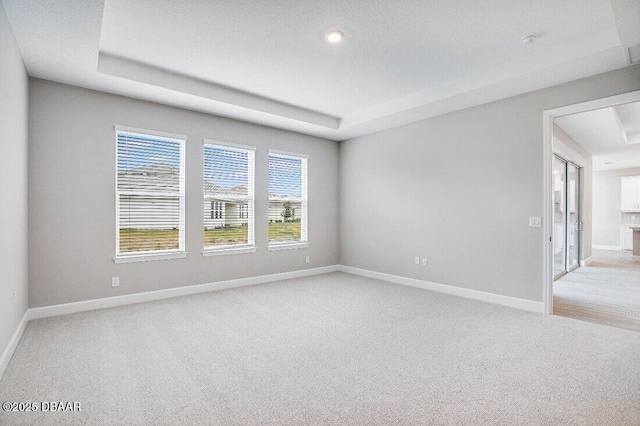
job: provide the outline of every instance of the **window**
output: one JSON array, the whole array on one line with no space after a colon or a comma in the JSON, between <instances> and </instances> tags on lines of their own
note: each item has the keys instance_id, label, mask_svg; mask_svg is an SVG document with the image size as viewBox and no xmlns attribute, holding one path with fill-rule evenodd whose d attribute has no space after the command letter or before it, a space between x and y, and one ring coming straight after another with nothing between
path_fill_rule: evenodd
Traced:
<instances>
[{"instance_id":1,"label":"window","mask_svg":"<svg viewBox=\"0 0 640 426\"><path fill-rule=\"evenodd\" d=\"M239 145L209 141L205 141L204 149L204 245L203 255L249 252L255 251L254 234L254 176L255 148Z\"/></svg>"},{"instance_id":2,"label":"window","mask_svg":"<svg viewBox=\"0 0 640 426\"><path fill-rule=\"evenodd\" d=\"M186 137L132 129L116 127L117 143L116 223L116 263L131 260L147 260L151 256L155 258L184 257L184 187L184 165Z\"/></svg>"},{"instance_id":3,"label":"window","mask_svg":"<svg viewBox=\"0 0 640 426\"><path fill-rule=\"evenodd\" d=\"M222 215L223 203L221 202L215 201L211 201L211 211L210 218L213 219L222 219Z\"/></svg>"},{"instance_id":4,"label":"window","mask_svg":"<svg viewBox=\"0 0 640 426\"><path fill-rule=\"evenodd\" d=\"M307 157L303 155L269 151L269 246L270 250L274 250L290 248L307 247Z\"/></svg>"}]
</instances>

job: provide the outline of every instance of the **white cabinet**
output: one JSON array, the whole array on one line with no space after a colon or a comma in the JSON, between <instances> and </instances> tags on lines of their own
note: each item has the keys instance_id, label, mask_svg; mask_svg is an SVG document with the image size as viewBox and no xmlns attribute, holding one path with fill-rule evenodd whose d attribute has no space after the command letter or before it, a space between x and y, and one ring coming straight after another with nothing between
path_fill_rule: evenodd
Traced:
<instances>
[{"instance_id":1,"label":"white cabinet","mask_svg":"<svg viewBox=\"0 0 640 426\"><path fill-rule=\"evenodd\" d=\"M624 250L632 250L633 248L633 230L629 228L623 227L621 229L620 242L621 240L621 249Z\"/></svg>"},{"instance_id":2,"label":"white cabinet","mask_svg":"<svg viewBox=\"0 0 640 426\"><path fill-rule=\"evenodd\" d=\"M640 176L628 176L621 178L621 211L640 211Z\"/></svg>"}]
</instances>

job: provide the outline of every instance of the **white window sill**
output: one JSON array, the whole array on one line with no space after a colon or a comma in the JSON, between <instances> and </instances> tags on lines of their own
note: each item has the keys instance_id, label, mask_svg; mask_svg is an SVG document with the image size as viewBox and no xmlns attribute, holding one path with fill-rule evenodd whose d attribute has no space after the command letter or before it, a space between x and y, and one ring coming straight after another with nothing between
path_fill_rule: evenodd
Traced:
<instances>
[{"instance_id":1,"label":"white window sill","mask_svg":"<svg viewBox=\"0 0 640 426\"><path fill-rule=\"evenodd\" d=\"M283 250L298 249L310 247L308 242L295 242L293 243L283 243L273 244L269 245L268 250L269 251L278 251Z\"/></svg>"},{"instance_id":2,"label":"white window sill","mask_svg":"<svg viewBox=\"0 0 640 426\"><path fill-rule=\"evenodd\" d=\"M229 255L247 253L252 253L256 252L255 246L243 246L239 247L228 246L224 247L205 249L201 252L203 257L224 255Z\"/></svg>"},{"instance_id":3,"label":"white window sill","mask_svg":"<svg viewBox=\"0 0 640 426\"><path fill-rule=\"evenodd\" d=\"M169 253L141 254L126 256L128 255L117 256L113 259L114 263L118 264L150 261L165 260L185 258L188 254L185 252L171 252Z\"/></svg>"}]
</instances>

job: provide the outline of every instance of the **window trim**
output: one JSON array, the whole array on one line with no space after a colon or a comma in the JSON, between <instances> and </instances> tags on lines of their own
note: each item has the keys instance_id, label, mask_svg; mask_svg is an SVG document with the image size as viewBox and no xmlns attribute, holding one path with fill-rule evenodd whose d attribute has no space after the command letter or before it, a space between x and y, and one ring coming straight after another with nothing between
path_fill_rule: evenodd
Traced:
<instances>
[{"instance_id":1,"label":"window trim","mask_svg":"<svg viewBox=\"0 0 640 426\"><path fill-rule=\"evenodd\" d=\"M301 208L303 212L301 223L301 232L300 241L284 242L270 242L267 231L268 251L278 251L283 250L305 248L309 247L308 232L308 165L309 155L273 149L269 149L267 159L272 155L279 157L289 158L301 160ZM267 225L269 222L269 208L267 208Z\"/></svg>"},{"instance_id":2,"label":"window trim","mask_svg":"<svg viewBox=\"0 0 640 426\"><path fill-rule=\"evenodd\" d=\"M247 151L248 155L249 171L250 176L248 176L247 185L250 190L248 196L247 210L248 236L248 244L243 244L232 245L210 246L204 246L204 215L201 219L203 220L201 227L203 231L202 238L202 257L251 253L256 252L255 231L255 164L256 166L255 155L257 148L254 146L246 145L205 138L202 144L202 189L202 198L203 204L205 199L204 178L204 149L206 145L220 148L239 151ZM252 160L253 164L250 164Z\"/></svg>"},{"instance_id":3,"label":"window trim","mask_svg":"<svg viewBox=\"0 0 640 426\"><path fill-rule=\"evenodd\" d=\"M290 243L284 243L270 244L268 248L268 251L278 251L294 249L308 248L310 243L306 242L292 242Z\"/></svg>"},{"instance_id":4,"label":"window trim","mask_svg":"<svg viewBox=\"0 0 640 426\"><path fill-rule=\"evenodd\" d=\"M185 258L187 255L185 244L185 236L186 232L185 225L185 205L186 189L185 180L186 158L186 143L188 139L186 135L119 125L114 125L115 145L115 255L112 260L117 264L161 260ZM119 227L120 223L119 211L121 195L144 195L144 191L118 191L118 132L138 134L144 136L153 136L171 139L180 142L180 161L179 192L175 193L168 193L159 195L154 193L151 196L161 196L178 197L179 201L179 219L178 228L179 232L178 249L145 251L119 253L120 233Z\"/></svg>"}]
</instances>

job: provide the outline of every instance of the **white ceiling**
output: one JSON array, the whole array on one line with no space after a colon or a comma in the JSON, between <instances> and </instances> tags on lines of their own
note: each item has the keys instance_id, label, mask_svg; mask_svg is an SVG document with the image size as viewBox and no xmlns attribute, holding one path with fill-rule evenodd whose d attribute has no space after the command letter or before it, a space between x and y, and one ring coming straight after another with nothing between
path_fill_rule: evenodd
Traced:
<instances>
[{"instance_id":1,"label":"white ceiling","mask_svg":"<svg viewBox=\"0 0 640 426\"><path fill-rule=\"evenodd\" d=\"M541 0L534 2L515 2L511 0L458 1L388 0L283 0L279 1L249 0L219 1L119 0L2 0L30 75L74 85L231 117L332 139L340 140L626 66L629 62L626 46L640 43L640 3L636 0ZM330 28L344 31L346 37L340 45L329 45L323 37ZM519 40L530 32L539 36L535 44L523 45Z\"/></svg>"},{"instance_id":2,"label":"white ceiling","mask_svg":"<svg viewBox=\"0 0 640 426\"><path fill-rule=\"evenodd\" d=\"M597 171L621 169L636 167L640 167L640 102L596 110L555 118L554 122L574 140L593 156L593 170Z\"/></svg>"}]
</instances>

